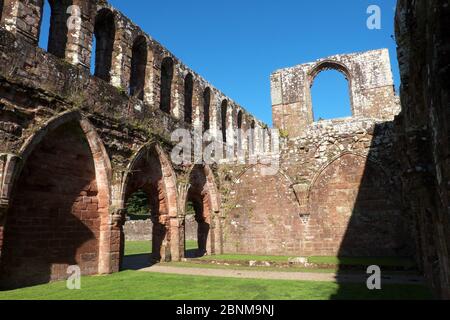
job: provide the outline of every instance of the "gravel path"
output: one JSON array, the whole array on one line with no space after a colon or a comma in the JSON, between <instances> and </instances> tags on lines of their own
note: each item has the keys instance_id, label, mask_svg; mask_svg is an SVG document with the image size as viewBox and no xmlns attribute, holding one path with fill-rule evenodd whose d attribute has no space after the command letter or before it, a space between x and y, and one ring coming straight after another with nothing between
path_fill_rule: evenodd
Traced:
<instances>
[{"instance_id":1,"label":"gravel path","mask_svg":"<svg viewBox=\"0 0 450 320\"><path fill-rule=\"evenodd\" d=\"M346 274L339 275L335 273L315 273L293 272L283 272L240 270L220 269L195 268L175 267L157 265L150 267L141 269L138 271L148 272L170 274L215 277L254 279L290 280L299 281L318 281L327 282L350 283L366 283L368 275ZM423 284L423 278L415 276L408 276L394 275L392 276L386 276L382 277L382 284Z\"/></svg>"}]
</instances>

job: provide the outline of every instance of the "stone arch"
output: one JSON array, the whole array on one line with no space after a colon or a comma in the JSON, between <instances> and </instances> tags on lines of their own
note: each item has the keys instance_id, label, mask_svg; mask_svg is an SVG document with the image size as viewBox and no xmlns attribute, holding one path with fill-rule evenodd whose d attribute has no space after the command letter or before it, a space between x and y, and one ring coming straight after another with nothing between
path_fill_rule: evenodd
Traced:
<instances>
[{"instance_id":1,"label":"stone arch","mask_svg":"<svg viewBox=\"0 0 450 320\"><path fill-rule=\"evenodd\" d=\"M0 282L2 286L11 288L47 282L65 278L68 265L80 265L82 273L87 275L117 271L118 266L112 255L119 250L112 243L113 238L118 235L112 228L109 212L111 167L108 155L92 124L78 112L66 112L50 120L27 140L21 149L15 166L9 167L12 184L7 195L10 205L6 215L4 230L4 239L0 264L2 269Z\"/></svg>"},{"instance_id":2,"label":"stone arch","mask_svg":"<svg viewBox=\"0 0 450 320\"><path fill-rule=\"evenodd\" d=\"M237 115L237 129L242 129L243 123L243 111L241 110L240 109Z\"/></svg>"},{"instance_id":3,"label":"stone arch","mask_svg":"<svg viewBox=\"0 0 450 320\"><path fill-rule=\"evenodd\" d=\"M344 151L336 155L330 160L320 167L319 169L314 175L308 188L308 198L309 200L309 195L313 187L318 179L327 168L335 162L339 160L341 158L346 155L351 155L365 159L365 161L369 161L374 165L375 165L381 170L383 174L387 176L388 174L387 172L380 162L367 155L362 154L357 152L348 151Z\"/></svg>"},{"instance_id":4,"label":"stone arch","mask_svg":"<svg viewBox=\"0 0 450 320\"><path fill-rule=\"evenodd\" d=\"M249 146L249 152L252 156L253 155L257 152L256 126L256 122L253 118L250 123L250 127L249 142L248 140Z\"/></svg>"},{"instance_id":5,"label":"stone arch","mask_svg":"<svg viewBox=\"0 0 450 320\"><path fill-rule=\"evenodd\" d=\"M69 31L67 26L67 22L70 16L67 12L68 8L73 4L73 0L40 0L39 11L40 9L39 35L42 32L41 28L43 17L44 9L44 5L45 1L48 1L50 8L50 12L46 14L50 14L50 27L49 34L47 51L52 54L60 58L64 59L66 56L66 51L68 43L68 35Z\"/></svg>"},{"instance_id":6,"label":"stone arch","mask_svg":"<svg viewBox=\"0 0 450 320\"><path fill-rule=\"evenodd\" d=\"M130 195L140 189L146 193L150 201L151 215L153 223L153 259L158 260L167 261L179 259L179 235L176 176L169 159L160 146L155 143L150 143L140 148L129 165L121 187L120 205L124 207Z\"/></svg>"},{"instance_id":7,"label":"stone arch","mask_svg":"<svg viewBox=\"0 0 450 320\"><path fill-rule=\"evenodd\" d=\"M236 125L237 127L237 145L238 151L241 151L243 147L243 138L242 134L243 126L243 111L241 110L240 109L237 115Z\"/></svg>"},{"instance_id":8,"label":"stone arch","mask_svg":"<svg viewBox=\"0 0 450 320\"><path fill-rule=\"evenodd\" d=\"M193 118L193 105L194 83L194 79L192 74L190 73L189 73L185 76L184 81L184 121L189 124L192 124Z\"/></svg>"},{"instance_id":9,"label":"stone arch","mask_svg":"<svg viewBox=\"0 0 450 320\"><path fill-rule=\"evenodd\" d=\"M233 185L237 184L242 176L248 171L258 167L267 167L269 166L258 164L253 164L245 167L233 180ZM291 187L294 185L293 181L290 177L284 170L280 169L279 168L276 174L277 175L278 175L288 182L290 187Z\"/></svg>"},{"instance_id":10,"label":"stone arch","mask_svg":"<svg viewBox=\"0 0 450 320\"><path fill-rule=\"evenodd\" d=\"M224 212L225 220L224 227L225 231L224 246L226 252L231 253L261 254L265 255L270 254L300 254L300 234L296 231L302 228L301 222L298 216L298 204L292 189L292 180L280 169L276 174L264 175L262 170L265 166L259 164L245 167L227 187L230 191L226 200L227 212ZM260 201L264 198L268 201Z\"/></svg>"},{"instance_id":11,"label":"stone arch","mask_svg":"<svg viewBox=\"0 0 450 320\"><path fill-rule=\"evenodd\" d=\"M195 219L198 224L197 232L198 248L198 252L195 254L201 256L207 254L212 255L216 253L216 243L220 243L220 239L216 239L218 236L215 231L215 221L218 217L220 210L220 198L211 169L206 165L194 165L189 174L189 187L185 199L183 199L186 207L189 201L193 204L195 215Z\"/></svg>"},{"instance_id":12,"label":"stone arch","mask_svg":"<svg viewBox=\"0 0 450 320\"><path fill-rule=\"evenodd\" d=\"M146 37L142 35L138 35L133 42L132 50L131 65L130 79L129 83L130 85L129 89L130 95L135 97L141 100L144 100L145 91L146 73L148 58L148 45Z\"/></svg>"},{"instance_id":13,"label":"stone arch","mask_svg":"<svg viewBox=\"0 0 450 320\"><path fill-rule=\"evenodd\" d=\"M203 93L203 115L204 119L203 124L203 132L210 130L211 126L211 109L212 93L210 87L206 87Z\"/></svg>"},{"instance_id":14,"label":"stone arch","mask_svg":"<svg viewBox=\"0 0 450 320\"><path fill-rule=\"evenodd\" d=\"M109 8L104 8L99 10L95 18L94 31L94 36L96 40L95 65L95 76L96 76L108 82L111 80L111 72L113 55L114 45L116 34L116 23L114 14Z\"/></svg>"},{"instance_id":15,"label":"stone arch","mask_svg":"<svg viewBox=\"0 0 450 320\"><path fill-rule=\"evenodd\" d=\"M227 131L229 123L228 115L229 113L229 105L228 100L224 99L221 104L220 111L220 117L221 121L220 123L222 136L222 140L225 144L227 141Z\"/></svg>"},{"instance_id":16,"label":"stone arch","mask_svg":"<svg viewBox=\"0 0 450 320\"><path fill-rule=\"evenodd\" d=\"M355 115L352 91L352 78L351 73L348 67L344 64L338 61L326 60L318 63L309 71L307 75L307 79L306 83L307 87L305 91L307 96L306 97L307 106L311 117L310 122L312 123L314 120L314 114L312 98L311 89L314 83L315 78L322 72L329 70L334 70L339 72L343 74L348 83L348 92L350 99L350 108L353 117Z\"/></svg>"},{"instance_id":17,"label":"stone arch","mask_svg":"<svg viewBox=\"0 0 450 320\"><path fill-rule=\"evenodd\" d=\"M170 57L166 57L162 60L161 67L161 75L160 80L161 78L160 91L160 109L166 113L170 114L172 110L172 85L174 74L174 60Z\"/></svg>"},{"instance_id":18,"label":"stone arch","mask_svg":"<svg viewBox=\"0 0 450 320\"><path fill-rule=\"evenodd\" d=\"M396 255L407 248L403 240L408 238L404 229L399 208L392 196L395 192L395 188L389 183L387 174L380 165L366 156L351 152L346 152L334 158L319 170L313 179L308 191L309 233L305 236L311 236L318 240L314 245L321 243L318 247L310 248L311 254L324 255L363 256L387 256Z\"/></svg>"},{"instance_id":19,"label":"stone arch","mask_svg":"<svg viewBox=\"0 0 450 320\"><path fill-rule=\"evenodd\" d=\"M0 22L2 21L3 15L4 4L4 0L0 0Z\"/></svg>"}]
</instances>

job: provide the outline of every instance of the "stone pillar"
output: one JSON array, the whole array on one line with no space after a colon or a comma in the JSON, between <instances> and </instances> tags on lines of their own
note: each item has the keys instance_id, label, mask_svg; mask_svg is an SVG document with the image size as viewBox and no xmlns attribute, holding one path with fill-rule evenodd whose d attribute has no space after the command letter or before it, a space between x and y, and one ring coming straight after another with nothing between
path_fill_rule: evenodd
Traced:
<instances>
[{"instance_id":1,"label":"stone pillar","mask_svg":"<svg viewBox=\"0 0 450 320\"><path fill-rule=\"evenodd\" d=\"M216 255L220 255L224 254L223 245L223 226L225 222L225 216L224 216L218 212L214 212L212 219L214 222L214 226L213 230L214 234L214 239L212 239L214 242L214 254Z\"/></svg>"},{"instance_id":2,"label":"stone pillar","mask_svg":"<svg viewBox=\"0 0 450 320\"><path fill-rule=\"evenodd\" d=\"M166 261L180 261L183 256L184 246L181 240L185 239L183 238L185 237L180 236L180 231L184 231L184 228L182 226L182 221L177 217L173 217L175 218L171 218L169 223L170 227L170 252L171 256L169 260L166 257Z\"/></svg>"},{"instance_id":3,"label":"stone pillar","mask_svg":"<svg viewBox=\"0 0 450 320\"><path fill-rule=\"evenodd\" d=\"M144 102L149 105L154 105L155 98L154 97L154 68L153 70L154 58L153 52L150 45L147 48L147 62L145 74L144 91Z\"/></svg>"},{"instance_id":4,"label":"stone pillar","mask_svg":"<svg viewBox=\"0 0 450 320\"><path fill-rule=\"evenodd\" d=\"M4 7L2 15L2 23L7 30L22 38L26 41L37 45L39 36L41 15L41 9L43 4L43 0L4 0Z\"/></svg>"},{"instance_id":5,"label":"stone pillar","mask_svg":"<svg viewBox=\"0 0 450 320\"><path fill-rule=\"evenodd\" d=\"M183 111L184 89L184 80L182 74L182 72L179 67L179 66L174 59L173 64L173 74L171 96L171 112L172 116L179 120L183 119L183 115L184 115Z\"/></svg>"},{"instance_id":6,"label":"stone pillar","mask_svg":"<svg viewBox=\"0 0 450 320\"><path fill-rule=\"evenodd\" d=\"M180 260L184 259L185 258L186 244L186 221L184 216L181 220L180 218L179 235L179 244Z\"/></svg>"},{"instance_id":7,"label":"stone pillar","mask_svg":"<svg viewBox=\"0 0 450 320\"><path fill-rule=\"evenodd\" d=\"M91 62L91 55L96 53L92 53L92 48L94 32L94 26L96 7L92 2L87 2L80 0L73 0L73 4L70 13L70 22L68 25L67 42L66 46L65 57L68 62L74 65L79 65L89 69ZM68 8L65 8L66 14Z\"/></svg>"},{"instance_id":8,"label":"stone pillar","mask_svg":"<svg viewBox=\"0 0 450 320\"><path fill-rule=\"evenodd\" d=\"M110 236L110 249L109 247L110 255L110 261L109 272L114 273L120 270L122 258L124 255L125 239L123 231L123 226L125 221L126 211L125 209L119 209L111 215Z\"/></svg>"},{"instance_id":9,"label":"stone pillar","mask_svg":"<svg viewBox=\"0 0 450 320\"><path fill-rule=\"evenodd\" d=\"M172 238L178 237L175 234L177 230L171 226L173 220L165 216L159 216L153 216L151 217L153 225L152 236L152 253L154 261L170 262L172 259L172 252L174 252L171 243Z\"/></svg>"},{"instance_id":10,"label":"stone pillar","mask_svg":"<svg viewBox=\"0 0 450 320\"><path fill-rule=\"evenodd\" d=\"M207 220L209 220L208 224L209 226L208 234L207 235L206 250L206 254L209 255L214 255L215 253L215 229L214 216Z\"/></svg>"}]
</instances>

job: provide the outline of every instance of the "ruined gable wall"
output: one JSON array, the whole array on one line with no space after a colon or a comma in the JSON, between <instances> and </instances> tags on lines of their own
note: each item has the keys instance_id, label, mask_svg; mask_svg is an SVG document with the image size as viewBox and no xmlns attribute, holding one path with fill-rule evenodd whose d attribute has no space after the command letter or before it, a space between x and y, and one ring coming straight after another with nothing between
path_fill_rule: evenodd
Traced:
<instances>
[{"instance_id":1,"label":"ruined gable wall","mask_svg":"<svg viewBox=\"0 0 450 320\"><path fill-rule=\"evenodd\" d=\"M400 111L398 101L395 95L388 51L384 49L359 53L339 55L317 60L316 62L308 63L276 71L271 76L272 103L274 127L285 131L291 137L298 137L308 126L314 122L312 101L310 90L316 75L324 70L333 69L343 73L349 83L349 91L353 117L364 117L382 120L391 120Z\"/></svg>"}]
</instances>

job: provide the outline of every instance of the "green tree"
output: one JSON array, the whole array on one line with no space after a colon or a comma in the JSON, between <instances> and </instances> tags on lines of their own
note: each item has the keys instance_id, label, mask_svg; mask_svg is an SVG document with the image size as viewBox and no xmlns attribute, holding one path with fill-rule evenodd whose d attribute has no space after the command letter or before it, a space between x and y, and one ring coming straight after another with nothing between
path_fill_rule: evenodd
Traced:
<instances>
[{"instance_id":1,"label":"green tree","mask_svg":"<svg viewBox=\"0 0 450 320\"><path fill-rule=\"evenodd\" d=\"M148 216L150 215L150 211L149 200L147 194L142 190L138 190L138 191L132 194L129 198L126 204L127 213L130 215L139 216Z\"/></svg>"}]
</instances>

